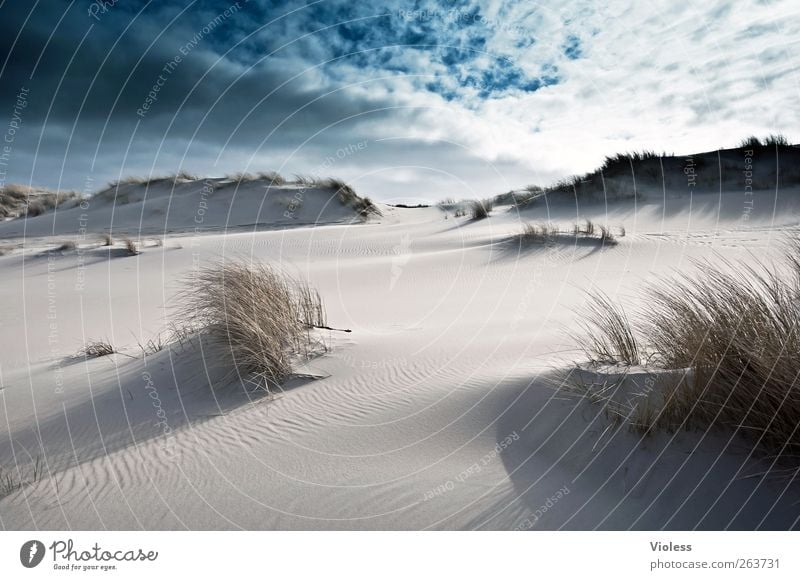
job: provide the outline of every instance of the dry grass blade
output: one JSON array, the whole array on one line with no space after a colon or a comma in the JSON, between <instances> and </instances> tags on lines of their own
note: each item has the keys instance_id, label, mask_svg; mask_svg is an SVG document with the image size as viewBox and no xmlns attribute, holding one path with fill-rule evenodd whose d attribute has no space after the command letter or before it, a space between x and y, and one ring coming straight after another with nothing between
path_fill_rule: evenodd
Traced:
<instances>
[{"instance_id":1,"label":"dry grass blade","mask_svg":"<svg viewBox=\"0 0 800 580\"><path fill-rule=\"evenodd\" d=\"M582 343L584 350L592 360L602 363L636 365L641 362L641 352L630 322L623 309L612 302L605 294L596 293L590 296L583 328L586 334L586 338Z\"/></svg>"}]
</instances>

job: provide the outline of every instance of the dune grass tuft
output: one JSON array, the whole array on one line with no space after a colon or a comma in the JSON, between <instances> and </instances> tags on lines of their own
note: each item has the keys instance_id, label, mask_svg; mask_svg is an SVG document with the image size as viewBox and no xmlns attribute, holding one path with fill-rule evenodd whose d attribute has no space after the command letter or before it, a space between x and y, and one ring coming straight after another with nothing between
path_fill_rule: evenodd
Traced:
<instances>
[{"instance_id":1,"label":"dune grass tuft","mask_svg":"<svg viewBox=\"0 0 800 580\"><path fill-rule=\"evenodd\" d=\"M338 200L342 205L353 208L359 216L365 220L371 216L381 216L382 212L372 201L369 197L360 197L351 186L341 179L334 177L325 178L303 175L295 175L292 183L307 188L316 188L328 190L332 190L336 195Z\"/></svg>"},{"instance_id":2,"label":"dune grass tuft","mask_svg":"<svg viewBox=\"0 0 800 580\"><path fill-rule=\"evenodd\" d=\"M615 245L618 243L614 235L610 229L606 226L600 226L600 240L603 245Z\"/></svg>"},{"instance_id":3,"label":"dune grass tuft","mask_svg":"<svg viewBox=\"0 0 800 580\"><path fill-rule=\"evenodd\" d=\"M768 134L765 138L761 139L754 135L752 135L742 140L739 145L742 148L776 147L783 148L790 147L791 145L788 138L780 132L776 134Z\"/></svg>"},{"instance_id":4,"label":"dune grass tuft","mask_svg":"<svg viewBox=\"0 0 800 580\"><path fill-rule=\"evenodd\" d=\"M354 202L353 206L356 210L361 218L365 219L373 215L380 216L383 214L369 197L360 198Z\"/></svg>"},{"instance_id":5,"label":"dune grass tuft","mask_svg":"<svg viewBox=\"0 0 800 580\"><path fill-rule=\"evenodd\" d=\"M94 358L111 355L117 352L115 348L108 341L102 340L96 340L88 342L79 352L77 356L87 358Z\"/></svg>"},{"instance_id":6,"label":"dune grass tuft","mask_svg":"<svg viewBox=\"0 0 800 580\"><path fill-rule=\"evenodd\" d=\"M335 178L327 178L325 179L317 180L314 185L321 188L336 190L339 200L343 204L349 204L355 201L358 196L352 187L341 179Z\"/></svg>"},{"instance_id":7,"label":"dune grass tuft","mask_svg":"<svg viewBox=\"0 0 800 580\"><path fill-rule=\"evenodd\" d=\"M606 156L602 165L600 171L607 175L612 175L627 171L631 171L632 164L637 164L643 161L662 158L669 156L670 154L666 152L658 153L652 150L644 150L614 154L616 155Z\"/></svg>"},{"instance_id":8,"label":"dune grass tuft","mask_svg":"<svg viewBox=\"0 0 800 580\"><path fill-rule=\"evenodd\" d=\"M524 223L521 232L517 236L520 242L537 244L551 241L557 237L560 233L558 227L550 224L538 224Z\"/></svg>"},{"instance_id":9,"label":"dune grass tuft","mask_svg":"<svg viewBox=\"0 0 800 580\"><path fill-rule=\"evenodd\" d=\"M148 187L158 184L166 183L171 181L176 182L181 176L185 175L191 178L191 175L182 172L173 174L141 176L129 176L109 182L108 186L104 191L100 192L107 199L112 199L116 197L116 190L122 187L129 186L143 186Z\"/></svg>"},{"instance_id":10,"label":"dune grass tuft","mask_svg":"<svg viewBox=\"0 0 800 580\"><path fill-rule=\"evenodd\" d=\"M25 215L28 217L36 217L46 212L47 210L46 206L39 200L30 200L25 207Z\"/></svg>"},{"instance_id":11,"label":"dune grass tuft","mask_svg":"<svg viewBox=\"0 0 800 580\"><path fill-rule=\"evenodd\" d=\"M13 469L4 469L0 466L0 498L7 496L21 489L25 486L41 480L44 474L45 466L39 455L28 467L25 474L19 465Z\"/></svg>"},{"instance_id":12,"label":"dune grass tuft","mask_svg":"<svg viewBox=\"0 0 800 580\"><path fill-rule=\"evenodd\" d=\"M312 329L325 326L326 318L323 303L318 293L303 282L293 279L266 265L234 261L229 261L202 268L184 281L184 287L179 296L181 303L178 314L184 325L194 329L205 346L215 348L222 365L229 370L226 380L236 376L267 389L282 382L291 374L293 362L297 357L307 357L320 343L311 336Z\"/></svg>"},{"instance_id":13,"label":"dune grass tuft","mask_svg":"<svg viewBox=\"0 0 800 580\"><path fill-rule=\"evenodd\" d=\"M79 193L71 191L57 191L44 188L34 188L19 184L8 184L0 187L0 218L35 217L65 204L70 207L79 200Z\"/></svg>"},{"instance_id":14,"label":"dune grass tuft","mask_svg":"<svg viewBox=\"0 0 800 580\"><path fill-rule=\"evenodd\" d=\"M230 180L238 184L249 183L255 181L258 177L252 173L246 172L234 172L236 173L226 175L226 179Z\"/></svg>"},{"instance_id":15,"label":"dune grass tuft","mask_svg":"<svg viewBox=\"0 0 800 580\"><path fill-rule=\"evenodd\" d=\"M610 363L638 364L644 359L658 369L683 371L685 378L664 394L664 403L651 418L639 417L641 423L650 421L668 428L695 426L731 428L749 436L756 444L777 456L800 458L800 330L800 249L796 243L787 250L784 267L779 269L728 262L702 263L696 276L683 275L647 288L648 306L633 324L605 295L592 294L586 319L584 348L594 360Z\"/></svg>"},{"instance_id":16,"label":"dune grass tuft","mask_svg":"<svg viewBox=\"0 0 800 580\"><path fill-rule=\"evenodd\" d=\"M340 203L353 208L361 218L366 219L373 215L381 217L382 213L369 197L360 197L353 188L342 180L337 178L327 178L325 179L317 179L312 182L315 187L334 190Z\"/></svg>"},{"instance_id":17,"label":"dune grass tuft","mask_svg":"<svg viewBox=\"0 0 800 580\"><path fill-rule=\"evenodd\" d=\"M575 243L580 235L587 241L593 241L602 246L612 246L618 244L610 229L604 226L597 228L591 221L587 220L586 225L582 228L576 223L571 229L562 231L558 226L550 223L538 224L524 223L521 231L511 238L523 244L547 244L558 241ZM595 234L599 228L599 235Z\"/></svg>"},{"instance_id":18,"label":"dune grass tuft","mask_svg":"<svg viewBox=\"0 0 800 580\"><path fill-rule=\"evenodd\" d=\"M271 186L281 186L286 184L287 180L281 175L277 172L273 171L267 171L265 172L260 172L257 174L257 178L265 181L269 181Z\"/></svg>"},{"instance_id":19,"label":"dune grass tuft","mask_svg":"<svg viewBox=\"0 0 800 580\"><path fill-rule=\"evenodd\" d=\"M493 202L490 200L475 200L470 206L470 214L472 220L479 220L487 218L493 209Z\"/></svg>"},{"instance_id":20,"label":"dune grass tuft","mask_svg":"<svg viewBox=\"0 0 800 580\"><path fill-rule=\"evenodd\" d=\"M129 256L134 256L139 254L140 252L139 248L137 244L132 238L126 238L122 241Z\"/></svg>"},{"instance_id":21,"label":"dune grass tuft","mask_svg":"<svg viewBox=\"0 0 800 580\"><path fill-rule=\"evenodd\" d=\"M77 246L75 242L71 240L68 240L61 243L54 251L65 253L63 252L68 252L76 250Z\"/></svg>"},{"instance_id":22,"label":"dune grass tuft","mask_svg":"<svg viewBox=\"0 0 800 580\"><path fill-rule=\"evenodd\" d=\"M186 170L182 170L177 173L175 177L175 181L188 181L186 182L196 181L200 179L197 175L190 172Z\"/></svg>"}]
</instances>

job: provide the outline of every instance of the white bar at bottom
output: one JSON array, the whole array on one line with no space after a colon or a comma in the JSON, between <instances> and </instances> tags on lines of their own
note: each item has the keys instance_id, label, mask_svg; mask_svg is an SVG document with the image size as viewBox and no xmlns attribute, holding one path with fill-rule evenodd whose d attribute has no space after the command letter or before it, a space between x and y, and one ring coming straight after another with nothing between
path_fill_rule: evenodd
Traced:
<instances>
[{"instance_id":1,"label":"white bar at bottom","mask_svg":"<svg viewBox=\"0 0 800 580\"><path fill-rule=\"evenodd\" d=\"M435 578L462 579L553 578L583 574L588 578L638 579L647 578L800 578L798 535L788 532L453 532L19 532L0 533L0 578L185 578L196 574L200 578L335 578L381 580L386 579ZM21 561L31 557L31 539L40 542L46 548L39 564L27 569ZM131 561L124 558L145 558Z\"/></svg>"}]
</instances>

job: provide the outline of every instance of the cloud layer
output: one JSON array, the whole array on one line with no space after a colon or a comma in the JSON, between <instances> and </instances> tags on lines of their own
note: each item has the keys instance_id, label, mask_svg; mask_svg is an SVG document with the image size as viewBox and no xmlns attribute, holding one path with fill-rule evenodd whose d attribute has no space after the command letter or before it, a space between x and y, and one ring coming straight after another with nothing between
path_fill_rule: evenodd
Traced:
<instances>
[{"instance_id":1,"label":"cloud layer","mask_svg":"<svg viewBox=\"0 0 800 580\"><path fill-rule=\"evenodd\" d=\"M568 2L556 6L522 1L379 3L241 1L237 2L103 2L44 0L33 6L0 7L0 43L6 58L1 70L0 113L11 122L20 89L28 90L20 128L14 135L6 180L90 191L121 175L161 173L182 169L215 175L234 171L275 169L287 174L323 172L347 178L359 190L381 199L433 200L446 196L489 195L531 182L541 182L593 168L608 153L645 147L682 153L733 145L746 135L781 131L797 139L799 6L791 1L758 3Z\"/></svg>"}]
</instances>

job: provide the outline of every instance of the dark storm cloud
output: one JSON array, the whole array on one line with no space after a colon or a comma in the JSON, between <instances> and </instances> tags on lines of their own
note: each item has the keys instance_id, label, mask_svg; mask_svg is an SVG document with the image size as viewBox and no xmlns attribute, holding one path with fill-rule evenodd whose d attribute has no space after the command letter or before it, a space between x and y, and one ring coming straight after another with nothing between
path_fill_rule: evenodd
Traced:
<instances>
[{"instance_id":1,"label":"dark storm cloud","mask_svg":"<svg viewBox=\"0 0 800 580\"><path fill-rule=\"evenodd\" d=\"M228 28L227 38L236 38L238 29L235 21L249 6L244 3L229 5L230 15L224 19L226 4L214 12L203 10L170 22L173 10L136 14L118 4L100 16L100 23L87 14L87 3L48 2L38 6L12 50L12 43L26 16L18 11L0 20L0 40L4 53L12 55L2 77L4 87L29 87L30 97L24 120L27 139L16 144L29 155L42 136L40 154L49 164L60 159L69 166L85 165L97 148L106 167L114 159L118 165L131 137L134 154L164 139L180 143L192 139L200 149L208 149L208 144L225 142L232 135L236 147L253 147L281 124L274 138L284 146L299 145L312 130L377 109L385 109L392 104L364 96L355 100L340 90L324 95L334 87L313 86L313 71L290 80L308 65L288 55L246 66L234 66L210 49L209 38ZM15 94L4 90L0 108L11 110Z\"/></svg>"}]
</instances>

